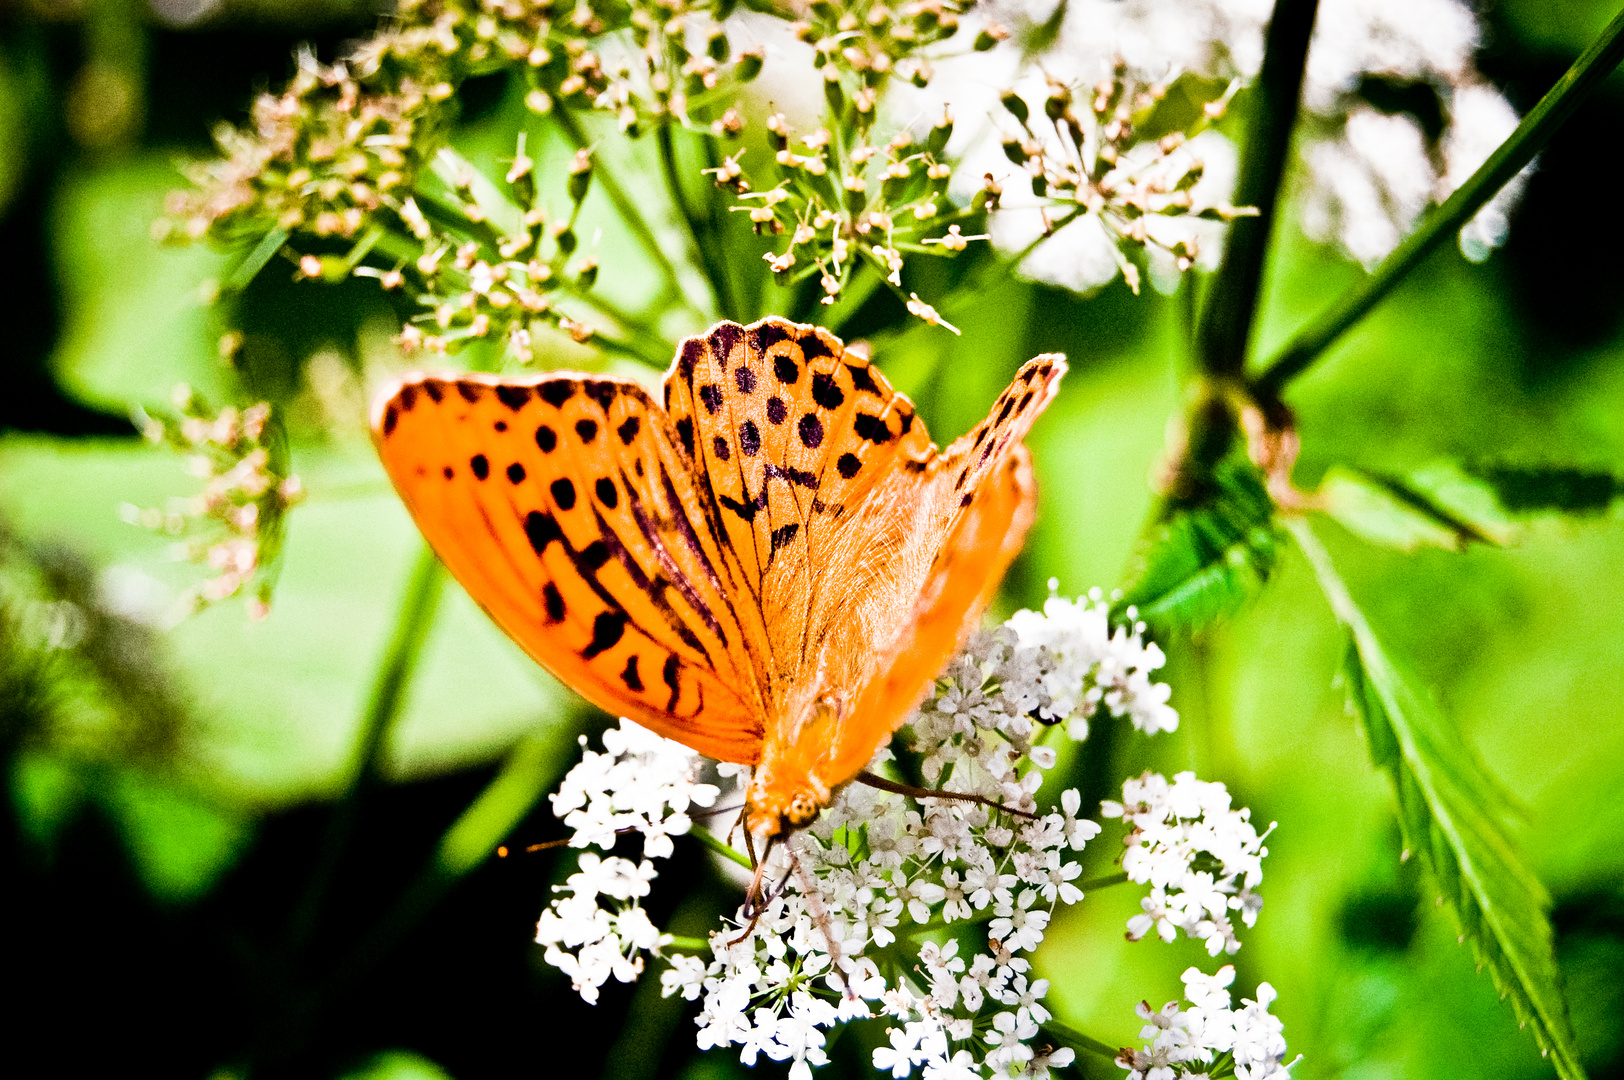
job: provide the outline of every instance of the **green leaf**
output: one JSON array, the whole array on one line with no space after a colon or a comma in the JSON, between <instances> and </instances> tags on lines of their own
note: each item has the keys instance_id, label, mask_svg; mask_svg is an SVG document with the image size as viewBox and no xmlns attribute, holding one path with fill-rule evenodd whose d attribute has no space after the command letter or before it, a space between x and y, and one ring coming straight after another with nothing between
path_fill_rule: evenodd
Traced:
<instances>
[{"instance_id":1,"label":"green leaf","mask_svg":"<svg viewBox=\"0 0 1624 1080\"><path fill-rule=\"evenodd\" d=\"M1373 762L1389 774L1394 786L1407 854L1420 852L1455 914L1463 939L1470 939L1479 967L1487 969L1501 995L1510 999L1520 1024L1532 1027L1537 1042L1563 1078L1583 1078L1553 949L1553 933L1547 916L1550 900L1542 885L1527 867L1501 820L1514 803L1414 678L1383 647L1360 612L1305 520L1288 523L1350 639L1342 673L1350 704L1365 729Z\"/></svg>"},{"instance_id":2,"label":"green leaf","mask_svg":"<svg viewBox=\"0 0 1624 1080\"><path fill-rule=\"evenodd\" d=\"M1624 491L1624 479L1606 472L1559 466L1520 466L1480 461L1467 466L1467 472L1490 487L1503 510L1513 514L1556 512L1585 515L1603 513Z\"/></svg>"},{"instance_id":3,"label":"green leaf","mask_svg":"<svg viewBox=\"0 0 1624 1080\"><path fill-rule=\"evenodd\" d=\"M1460 551L1472 542L1496 544L1508 541L1515 533L1490 490L1451 465L1441 464L1402 478L1351 467L1335 466L1327 472L1318 491L1321 510L1367 542L1406 551L1428 546Z\"/></svg>"},{"instance_id":4,"label":"green leaf","mask_svg":"<svg viewBox=\"0 0 1624 1080\"><path fill-rule=\"evenodd\" d=\"M1114 607L1118 613L1133 605L1139 618L1164 629L1199 629L1234 612L1267 581L1276 561L1280 536L1273 517L1274 507L1258 470L1247 461L1231 458L1219 463L1197 497L1168 502L1144 547L1131 583Z\"/></svg>"}]
</instances>

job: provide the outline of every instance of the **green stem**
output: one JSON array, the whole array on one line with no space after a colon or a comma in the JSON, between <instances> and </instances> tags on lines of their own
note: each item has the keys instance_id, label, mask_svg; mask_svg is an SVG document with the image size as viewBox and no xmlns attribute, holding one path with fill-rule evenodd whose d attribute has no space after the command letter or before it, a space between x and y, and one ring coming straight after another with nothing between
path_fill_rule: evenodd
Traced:
<instances>
[{"instance_id":1,"label":"green stem","mask_svg":"<svg viewBox=\"0 0 1624 1080\"><path fill-rule=\"evenodd\" d=\"M631 199L627 195L601 161L594 161L594 181L600 185L615 207L623 221L656 264L665 278L668 292L703 316L686 296L676 268ZM582 128L567 108L559 107L552 112L565 135L576 149L588 149L590 145Z\"/></svg>"},{"instance_id":2,"label":"green stem","mask_svg":"<svg viewBox=\"0 0 1624 1080\"><path fill-rule=\"evenodd\" d=\"M1055 1020L1051 1019L1042 1024L1042 1029L1059 1041L1076 1049L1083 1049L1113 1059L1119 1054L1120 1050L1083 1034Z\"/></svg>"},{"instance_id":3,"label":"green stem","mask_svg":"<svg viewBox=\"0 0 1624 1080\"><path fill-rule=\"evenodd\" d=\"M1086 893L1111 886L1128 882L1129 878L1127 872L1120 872L1088 880L1077 884L1078 889Z\"/></svg>"},{"instance_id":4,"label":"green stem","mask_svg":"<svg viewBox=\"0 0 1624 1080\"><path fill-rule=\"evenodd\" d=\"M1244 368L1246 350L1255 318L1272 227L1298 109L1307 55L1319 0L1276 0L1267 33L1264 58L1254 96L1235 195L1237 205L1257 207L1257 216L1237 219L1230 227L1223 264L1206 303L1204 315L1197 332L1197 355L1200 368L1209 375L1238 376Z\"/></svg>"},{"instance_id":5,"label":"green stem","mask_svg":"<svg viewBox=\"0 0 1624 1080\"><path fill-rule=\"evenodd\" d=\"M709 235L709 229L702 227L685 194L677 164L670 120L658 126L656 137L663 172L673 202L684 225L701 269L709 285L722 318L736 320L739 314L731 294L725 266L721 263L717 237Z\"/></svg>"},{"instance_id":6,"label":"green stem","mask_svg":"<svg viewBox=\"0 0 1624 1080\"><path fill-rule=\"evenodd\" d=\"M701 953L710 953L710 942L704 939L671 935L668 942L662 945L662 949L674 948L690 952Z\"/></svg>"},{"instance_id":7,"label":"green stem","mask_svg":"<svg viewBox=\"0 0 1624 1080\"><path fill-rule=\"evenodd\" d=\"M1584 53L1492 156L1413 234L1370 275L1344 295L1291 340L1255 382L1260 395L1276 396L1287 382L1311 366L1327 348L1390 293L1422 259L1467 222L1522 169L1624 58L1624 14L1622 10L1593 45Z\"/></svg>"},{"instance_id":8,"label":"green stem","mask_svg":"<svg viewBox=\"0 0 1624 1080\"><path fill-rule=\"evenodd\" d=\"M734 849L706 829L697 827L690 830L690 835L712 851L748 869L754 869L748 857Z\"/></svg>"},{"instance_id":9,"label":"green stem","mask_svg":"<svg viewBox=\"0 0 1624 1080\"><path fill-rule=\"evenodd\" d=\"M402 600L393 635L377 673L361 725L350 777L330 820L315 867L291 919L287 934L287 955L294 957L308 940L357 823L362 802L378 778L389 731L400 712L410 680L430 628L444 582L442 566L426 544L420 550Z\"/></svg>"}]
</instances>

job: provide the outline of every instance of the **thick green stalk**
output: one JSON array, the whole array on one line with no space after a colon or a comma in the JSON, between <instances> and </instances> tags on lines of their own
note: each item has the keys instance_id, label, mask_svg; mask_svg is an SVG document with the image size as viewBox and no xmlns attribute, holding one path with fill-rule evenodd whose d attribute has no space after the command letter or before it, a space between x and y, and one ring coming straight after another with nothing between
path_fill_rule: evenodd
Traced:
<instances>
[{"instance_id":1,"label":"thick green stalk","mask_svg":"<svg viewBox=\"0 0 1624 1080\"><path fill-rule=\"evenodd\" d=\"M1624 58L1624 14L1623 10L1499 148L1435 213L1373 272L1296 335L1255 381L1260 395L1276 396L1287 382L1311 366L1328 347L1391 292L1431 251L1465 224L1522 169Z\"/></svg>"},{"instance_id":2,"label":"thick green stalk","mask_svg":"<svg viewBox=\"0 0 1624 1080\"><path fill-rule=\"evenodd\" d=\"M1223 264L1208 297L1196 336L1197 358L1202 371L1213 376L1237 376L1242 372L1258 303L1267 252L1298 109L1307 55L1319 0L1276 0L1267 35L1263 65L1256 84L1235 195L1237 205L1257 208L1257 216L1239 218L1231 225Z\"/></svg>"},{"instance_id":3,"label":"thick green stalk","mask_svg":"<svg viewBox=\"0 0 1624 1080\"><path fill-rule=\"evenodd\" d=\"M378 776L388 734L399 714L443 588L445 574L435 554L424 544L418 556L401 603L392 638L379 667L362 721L350 775L326 831L316 865L292 918L287 932L288 954L294 956L308 939L356 825L364 797Z\"/></svg>"},{"instance_id":4,"label":"thick green stalk","mask_svg":"<svg viewBox=\"0 0 1624 1080\"><path fill-rule=\"evenodd\" d=\"M672 123L668 121L659 125L656 136L662 168L672 200L685 227L699 265L709 284L720 315L727 319L737 320L740 314L733 299L727 274L718 246L720 238L709 234L710 230L702 225L689 203L678 168L672 132Z\"/></svg>"}]
</instances>

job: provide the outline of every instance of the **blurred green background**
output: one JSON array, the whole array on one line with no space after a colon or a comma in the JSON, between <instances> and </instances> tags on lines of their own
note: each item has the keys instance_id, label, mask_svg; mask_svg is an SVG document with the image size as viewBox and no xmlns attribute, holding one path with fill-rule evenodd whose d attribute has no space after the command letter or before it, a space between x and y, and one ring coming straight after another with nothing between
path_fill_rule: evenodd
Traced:
<instances>
[{"instance_id":1,"label":"blurred green background","mask_svg":"<svg viewBox=\"0 0 1624 1080\"><path fill-rule=\"evenodd\" d=\"M529 941L561 865L549 855L489 862L422 902L344 992L278 1029L310 979L398 907L446 829L524 738L530 767L561 776L581 734L603 723L519 654L454 586L447 591L387 753L387 782L369 796L308 943L289 956L287 930L353 758L358 725L420 542L366 442L359 371L387 369L396 314L368 282L295 287L275 265L225 307L207 303L226 256L160 246L149 237L182 161L206 155L211 124L241 119L252 93L285 80L299 41L329 59L373 24L369 5L327 1L144 4L138 0L8 0L0 9L0 248L15 275L0 294L7 387L0 395L0 535L8 625L0 674L7 781L4 869L12 1055L63 1075L99 1075L134 1062L179 1078L255 1074L480 1077L548 1074L567 1051L585 1075L723 1077L746 1072L725 1052L698 1056L683 1005L659 999L653 978L585 1007ZM1235 958L1242 993L1271 981L1300 1077L1540 1077L1552 1074L1469 956L1416 864L1401 864L1391 795L1332 681L1344 640L1300 556L1290 551L1265 592L1219 630L1167 644L1180 731L1151 741L1105 727L1064 768L1097 800L1124 774L1194 768L1280 827L1269 840L1262 917ZM1513 829L1555 901L1553 917L1579 1045L1593 1078L1624 1074L1624 519L1612 514L1536 522L1513 548L1397 554L1321 527L1357 598L1527 810ZM1624 126L1624 80L1616 75L1544 151L1503 250L1476 267L1445 249L1289 391L1304 443L1295 479L1306 490L1338 462L1399 474L1437 460L1507 459L1624 472L1624 234L1604 148ZM1089 300L1012 281L956 318L962 338L921 327L894 338L877 358L945 442L972 424L1023 358L1047 349L1067 352L1073 371L1033 440L1044 492L1039 527L1008 585L1003 611L1041 602L1051 575L1068 594L1120 583L1153 500L1149 482L1188 378L1179 297L1131 296L1119 282ZM164 631L151 626L158 604L196 578L162 540L120 520L119 505L157 506L194 490L177 457L140 442L125 415L132 403L162 404L182 380L216 401L270 396L289 418L294 468L311 494L293 514L271 618L256 624L229 602ZM1209 961L1199 946L1122 940L1137 892L1109 889L1060 917L1037 961L1060 1019L1113 1046L1135 1041L1134 1002L1177 997L1179 971ZM1613 14L1613 2L1509 0L1490 6L1480 68L1523 109L1535 102ZM1363 272L1285 227L1271 264L1260 334L1265 353ZM664 869L651 913L697 935L737 901L692 847ZM489 133L514 96L499 78L466 87L459 147L477 163L506 151ZM259 386L243 387L216 344L228 326L245 332ZM829 1075L863 1075L868 1053L855 1035L835 1045ZM544 803L511 833L520 845L558 833ZM1120 1076L1108 1061L1083 1059L1082 1075Z\"/></svg>"}]
</instances>

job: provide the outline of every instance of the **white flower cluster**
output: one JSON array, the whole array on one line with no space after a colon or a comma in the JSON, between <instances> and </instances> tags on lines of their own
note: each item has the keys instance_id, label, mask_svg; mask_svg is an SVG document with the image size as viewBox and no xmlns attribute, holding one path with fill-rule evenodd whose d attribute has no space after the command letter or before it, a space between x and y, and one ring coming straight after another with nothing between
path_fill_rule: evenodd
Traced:
<instances>
[{"instance_id":1,"label":"white flower cluster","mask_svg":"<svg viewBox=\"0 0 1624 1080\"><path fill-rule=\"evenodd\" d=\"M1130 880L1153 886L1142 904L1142 913L1128 920L1127 937L1139 941L1154 927L1163 940L1172 941L1181 928L1188 937L1205 940L1209 954L1235 953L1240 947L1229 912L1238 912L1247 926L1254 926L1263 901L1254 891L1262 876L1263 841L1274 826L1260 836L1250 822L1250 809L1232 810L1230 794L1222 783L1199 781L1191 771L1176 774L1171 785L1161 774L1148 773L1124 783L1122 803L1107 801L1101 807L1102 816L1121 819L1133 829L1124 839L1123 869Z\"/></svg>"},{"instance_id":2,"label":"white flower cluster","mask_svg":"<svg viewBox=\"0 0 1624 1080\"><path fill-rule=\"evenodd\" d=\"M1124 1049L1116 1063L1128 1071L1127 1080L1199 1080L1230 1071L1221 1066L1231 1063L1236 1080L1286 1080L1290 1067L1283 1061L1286 1050L1281 1021L1267 1011L1277 994L1267 981L1258 985L1256 1001L1243 999L1242 1008L1232 1009L1229 989L1236 973L1228 964L1209 977L1192 966L1182 974L1189 1009L1181 1009L1177 1002L1169 1002L1158 1012L1142 1001L1135 1010L1147 1022L1139 1034L1148 1044L1141 1050ZM1199 1069L1189 1068L1193 1062L1203 1063Z\"/></svg>"},{"instance_id":3,"label":"white flower cluster","mask_svg":"<svg viewBox=\"0 0 1624 1080\"><path fill-rule=\"evenodd\" d=\"M1079 792L1065 791L1058 807L1040 809L1034 795L1057 754L1047 743L1068 731L1080 737L1101 707L1150 733L1175 726L1166 688L1149 680L1163 656L1134 629L1110 630L1106 605L1096 591L1086 602L1051 598L1043 613L1022 612L996 631L975 636L900 735L941 797L919 798L853 783L813 823L772 848L762 873L765 900L754 919L743 911L710 936L707 956L696 941L674 939L650 925L640 903L673 836L689 830L688 805L716 803L718 787L697 782L696 755L625 722L605 735L606 753L587 753L553 801L578 846L612 847L617 835L633 830L645 836L642 862L589 852L542 918L537 937L589 1002L607 978L635 979L647 954L663 958L662 992L699 1003L697 1040L702 1049L737 1047L742 1062L787 1061L796 1080L825 1063L832 1030L855 1019L883 1023L885 1044L873 1052L873 1066L899 1080L917 1073L925 1080L1021 1075L1041 1080L1074 1060L1074 1050L1045 1037L1047 981L1033 971L1030 955L1042 944L1055 908L1083 900L1079 851L1102 831L1082 816ZM1171 866L1162 849L1181 843L1191 847L1171 890L1191 889L1191 859L1223 894L1219 917L1232 896L1254 917L1259 838L1240 834L1221 785L1192 785L1181 775L1176 784L1124 789L1130 807L1108 804L1144 838L1154 827L1167 842L1132 845L1123 863L1132 875ZM739 769L724 768L742 794L749 780ZM894 756L882 747L870 770L884 770Z\"/></svg>"},{"instance_id":4,"label":"white flower cluster","mask_svg":"<svg viewBox=\"0 0 1624 1080\"><path fill-rule=\"evenodd\" d=\"M1321 0L1305 75L1303 101L1309 136L1302 145L1307 174L1302 223L1312 237L1339 245L1354 259L1371 265L1397 246L1431 204L1444 201L1518 124L1515 110L1477 71L1472 58L1482 36L1477 17L1466 0ZM1010 25L1059 27L1052 46L1035 59L1047 76L1078 88L1091 87L1121 62L1131 77L1168 86L1186 72L1216 86L1257 77L1273 0L1068 0L1062 13L1054 0L999 0L986 8L990 17ZM1010 125L973 123L979 117L1000 115L997 93L1012 86L1023 94L1036 77L1018 34L997 49L946 62L916 107L933 116L946 102L961 120L951 150L963 154L956 194L967 199L985 172L1004 184L1003 207L991 224L992 241L1006 253L1024 250L1050 222L1039 212L1042 201L1022 194L1025 178L999 152ZM1114 242L1093 213L1066 224L1026 256L1021 270L1036 279L1080 291L1099 288L1126 268ZM1234 153L1221 134L1205 132L1187 146L1206 173L1190 194L1196 207L1228 201L1235 176ZM1467 257L1479 260L1504 241L1509 213L1525 181L1517 177L1461 231L1460 244ZM1436 103L1442 130L1425 131L1418 117L1389 103L1376 108L1361 95L1368 79ZM1223 225L1190 215L1170 223L1201 266L1216 265ZM1177 280L1159 257L1171 244L1149 246L1153 279L1164 289Z\"/></svg>"},{"instance_id":5,"label":"white flower cluster","mask_svg":"<svg viewBox=\"0 0 1624 1080\"><path fill-rule=\"evenodd\" d=\"M536 941L546 946L545 960L562 970L585 1000L596 1003L599 988L611 975L621 982L633 982L644 968L643 951L656 955L665 939L650 921L640 904L657 872L651 859L668 857L674 851L671 837L691 830L690 806L711 807L720 791L715 785L696 782L699 755L623 719L619 727L604 732L605 753L586 750L551 799L553 810L572 831L569 846L613 849L619 834L636 832L644 838L641 862L586 851L579 858L579 871L554 890L564 894L552 902L539 919Z\"/></svg>"}]
</instances>

